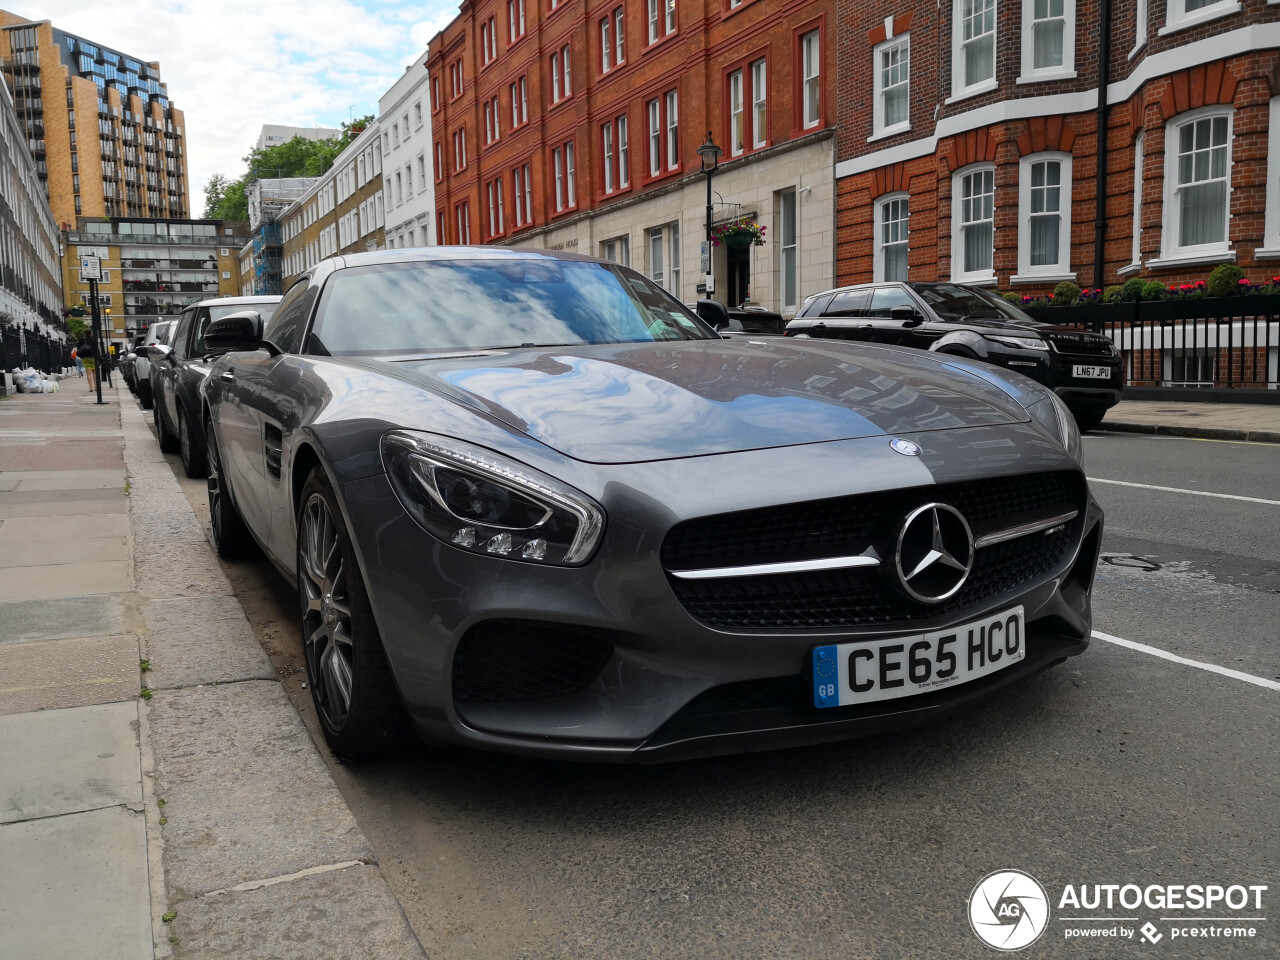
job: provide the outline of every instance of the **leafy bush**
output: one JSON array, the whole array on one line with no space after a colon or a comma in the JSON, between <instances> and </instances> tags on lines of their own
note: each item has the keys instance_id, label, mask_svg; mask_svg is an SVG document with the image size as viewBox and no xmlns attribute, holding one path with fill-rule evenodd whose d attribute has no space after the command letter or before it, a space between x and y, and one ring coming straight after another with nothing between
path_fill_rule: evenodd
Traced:
<instances>
[{"instance_id":1,"label":"leafy bush","mask_svg":"<svg viewBox=\"0 0 1280 960\"><path fill-rule=\"evenodd\" d=\"M1161 281L1153 280L1145 283L1142 288L1141 299L1145 301L1158 300L1164 299L1167 291L1165 286Z\"/></svg>"},{"instance_id":2,"label":"leafy bush","mask_svg":"<svg viewBox=\"0 0 1280 960\"><path fill-rule=\"evenodd\" d=\"M1125 299L1123 295L1124 293L1124 287L1120 285L1110 285L1104 291L1102 299L1107 303L1118 303Z\"/></svg>"},{"instance_id":3,"label":"leafy bush","mask_svg":"<svg viewBox=\"0 0 1280 960\"><path fill-rule=\"evenodd\" d=\"M1228 263L1223 263L1214 268L1208 278L1208 291L1211 296L1218 297L1238 294L1240 282L1245 276L1244 270L1236 264Z\"/></svg>"},{"instance_id":4,"label":"leafy bush","mask_svg":"<svg viewBox=\"0 0 1280 960\"><path fill-rule=\"evenodd\" d=\"M1132 277L1125 281L1122 287L1122 299L1125 301L1133 302L1143 299L1143 292L1146 282L1138 277Z\"/></svg>"},{"instance_id":5,"label":"leafy bush","mask_svg":"<svg viewBox=\"0 0 1280 960\"><path fill-rule=\"evenodd\" d=\"M1017 293L1005 292L1000 295L1006 300L1011 303L1020 305L1023 301L1023 297Z\"/></svg>"},{"instance_id":6,"label":"leafy bush","mask_svg":"<svg viewBox=\"0 0 1280 960\"><path fill-rule=\"evenodd\" d=\"M1075 283L1068 281L1063 281L1056 285L1053 292L1053 297L1055 304L1062 305L1069 305L1079 298L1081 294L1081 288Z\"/></svg>"}]
</instances>

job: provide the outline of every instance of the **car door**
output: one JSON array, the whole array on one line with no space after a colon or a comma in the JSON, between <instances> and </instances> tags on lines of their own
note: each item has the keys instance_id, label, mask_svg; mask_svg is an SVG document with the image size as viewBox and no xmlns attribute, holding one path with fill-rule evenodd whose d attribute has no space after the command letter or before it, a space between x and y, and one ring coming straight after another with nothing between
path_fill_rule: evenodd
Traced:
<instances>
[{"instance_id":1,"label":"car door","mask_svg":"<svg viewBox=\"0 0 1280 960\"><path fill-rule=\"evenodd\" d=\"M837 292L826 305L820 318L815 321L807 332L813 337L821 337L839 339L862 340L866 338L867 328L865 313L870 297L870 289L858 289Z\"/></svg>"},{"instance_id":2,"label":"car door","mask_svg":"<svg viewBox=\"0 0 1280 960\"><path fill-rule=\"evenodd\" d=\"M298 380L298 353L302 334L320 286L305 276L290 288L264 330L264 337L282 352L275 356L265 349L229 355L218 377L225 402L218 405L218 440L224 444L223 467L228 476L235 502L248 526L277 561L291 569L294 565L292 524L285 516L284 530L279 529L281 504L289 499L282 468L285 430L296 428L298 404L290 389Z\"/></svg>"},{"instance_id":3,"label":"car door","mask_svg":"<svg viewBox=\"0 0 1280 960\"><path fill-rule=\"evenodd\" d=\"M877 287L873 290L867 314L870 329L869 338L875 342L922 349L926 349L939 334L923 321L925 314L920 305L906 288L896 284ZM915 311L916 317L910 320L892 316L894 308L906 306Z\"/></svg>"}]
</instances>

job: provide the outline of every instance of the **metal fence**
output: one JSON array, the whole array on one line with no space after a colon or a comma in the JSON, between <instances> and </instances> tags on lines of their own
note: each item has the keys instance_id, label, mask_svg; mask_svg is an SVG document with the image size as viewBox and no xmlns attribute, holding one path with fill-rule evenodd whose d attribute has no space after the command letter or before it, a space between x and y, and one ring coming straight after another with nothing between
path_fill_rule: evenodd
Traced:
<instances>
[{"instance_id":1,"label":"metal fence","mask_svg":"<svg viewBox=\"0 0 1280 960\"><path fill-rule=\"evenodd\" d=\"M15 330L5 329L0 337L2 341L2 369L7 371L22 368L22 355L20 334Z\"/></svg>"},{"instance_id":2,"label":"metal fence","mask_svg":"<svg viewBox=\"0 0 1280 960\"><path fill-rule=\"evenodd\" d=\"M1126 387L1280 389L1280 295L1247 296L1028 309L1034 319L1106 333L1125 358Z\"/></svg>"}]
</instances>

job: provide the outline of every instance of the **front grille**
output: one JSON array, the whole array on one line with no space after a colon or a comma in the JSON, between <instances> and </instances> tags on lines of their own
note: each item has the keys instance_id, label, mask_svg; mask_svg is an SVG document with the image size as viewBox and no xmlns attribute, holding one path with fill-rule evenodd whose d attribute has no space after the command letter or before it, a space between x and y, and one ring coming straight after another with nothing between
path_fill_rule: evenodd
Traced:
<instances>
[{"instance_id":1,"label":"front grille","mask_svg":"<svg viewBox=\"0 0 1280 960\"><path fill-rule=\"evenodd\" d=\"M1045 333L1055 351L1061 354L1096 357L1111 357L1116 356L1110 339L1085 334L1063 333Z\"/></svg>"},{"instance_id":2,"label":"front grille","mask_svg":"<svg viewBox=\"0 0 1280 960\"><path fill-rule=\"evenodd\" d=\"M559 624L517 620L492 620L474 627L462 638L454 657L452 675L453 697L459 703L515 702L541 700L572 694L585 687L598 676L613 654L613 639L596 632Z\"/></svg>"},{"instance_id":3,"label":"front grille","mask_svg":"<svg viewBox=\"0 0 1280 960\"><path fill-rule=\"evenodd\" d=\"M880 567L693 580L669 577L673 590L685 609L699 621L716 628L746 630L855 628L923 622L980 604L1041 578L1066 561L1081 528L1082 516L1054 532L1031 534L978 550L970 576L958 594L942 604L926 605L907 599L891 582L893 548L901 524L911 509L934 500L951 504L967 518L975 537L1033 520L1085 508L1085 484L1079 472L1065 471L914 488L767 508L688 521L673 528L661 550L667 571L776 562L855 554L875 546L883 561Z\"/></svg>"}]
</instances>

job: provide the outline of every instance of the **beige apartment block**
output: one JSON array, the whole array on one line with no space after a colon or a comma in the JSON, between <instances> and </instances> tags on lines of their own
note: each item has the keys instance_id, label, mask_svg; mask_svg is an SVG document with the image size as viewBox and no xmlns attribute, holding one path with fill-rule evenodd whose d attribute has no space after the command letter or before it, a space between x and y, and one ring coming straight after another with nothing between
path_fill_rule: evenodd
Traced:
<instances>
[{"instance_id":1,"label":"beige apartment block","mask_svg":"<svg viewBox=\"0 0 1280 960\"><path fill-rule=\"evenodd\" d=\"M48 20L34 21L0 10L0 70L14 97L15 107L56 221L64 229L72 228L78 216L103 217L187 218L190 208L183 112L172 106L157 63L142 60L55 28Z\"/></svg>"}]
</instances>

